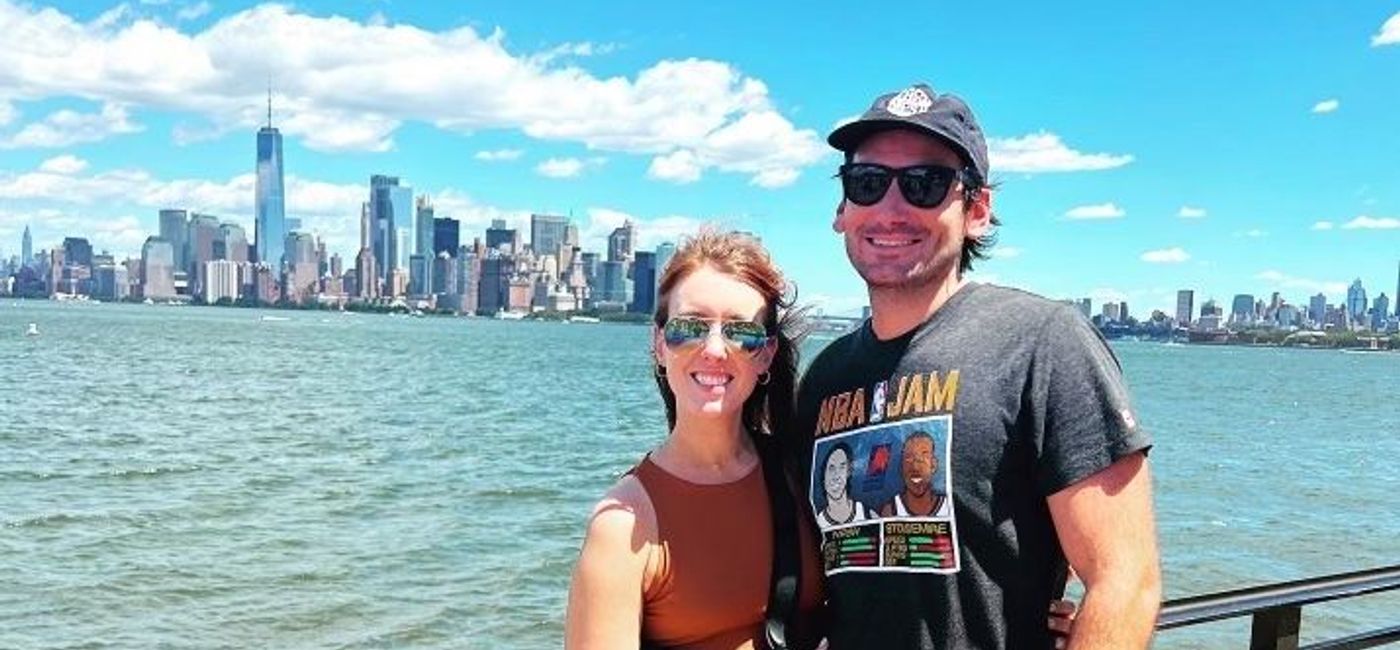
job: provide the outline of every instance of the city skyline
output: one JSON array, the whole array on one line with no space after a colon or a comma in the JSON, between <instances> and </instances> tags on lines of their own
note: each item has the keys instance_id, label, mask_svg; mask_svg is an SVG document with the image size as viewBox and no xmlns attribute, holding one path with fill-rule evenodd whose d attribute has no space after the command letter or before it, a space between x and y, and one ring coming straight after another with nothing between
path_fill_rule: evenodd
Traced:
<instances>
[{"instance_id":1,"label":"city skyline","mask_svg":"<svg viewBox=\"0 0 1400 650\"><path fill-rule=\"evenodd\" d=\"M527 233L530 213L573 216L584 250L606 251L606 236L630 218L645 251L711 220L758 234L800 287L802 300L851 314L866 298L829 225L839 190L829 176L839 159L822 140L832 125L860 111L874 94L921 79L967 97L991 137L1001 240L972 276L1061 298L1130 303L1133 313L1172 312L1178 288L1227 304L1237 292L1266 297L1277 290L1298 306L1320 291L1340 303L1354 278L1391 299L1400 251L1400 119L1392 114L1400 93L1390 81L1400 69L1400 14L1394 4L1298 5L1265 16L1242 8L1213 9L1218 20L1200 21L1191 5L1118 11L1022 6L987 33L959 33L926 7L881 34L846 33L835 7L814 6L799 17L757 7L742 25L721 9L596 10L480 7L467 16L432 7L258 6L55 4L51 14L0 0L0 16L90 59L7 43L0 99L0 257L19 254L21 231L32 226L36 252L78 235L120 256L136 254L166 208L209 214L253 232L257 178L251 135L264 125L269 79L284 151L286 213L347 261L355 259L368 177L393 175L474 234L498 218ZM900 57L889 44L941 38L947 52L986 50L986 56ZM648 20L681 11L685 30L647 33ZM1192 27L1180 43L1164 43L1156 24ZM329 44L313 65L297 44L315 37ZM372 66L342 52L350 42L378 62ZM454 70L493 71L464 81ZM49 73L41 79L22 76L38 64ZM785 47L804 56L770 56Z\"/></svg>"}]
</instances>

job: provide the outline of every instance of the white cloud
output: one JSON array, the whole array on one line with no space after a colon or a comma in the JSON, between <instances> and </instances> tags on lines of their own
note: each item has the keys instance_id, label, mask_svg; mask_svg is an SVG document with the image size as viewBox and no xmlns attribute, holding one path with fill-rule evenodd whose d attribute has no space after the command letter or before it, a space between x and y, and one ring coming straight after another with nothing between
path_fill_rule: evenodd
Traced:
<instances>
[{"instance_id":1,"label":"white cloud","mask_svg":"<svg viewBox=\"0 0 1400 650\"><path fill-rule=\"evenodd\" d=\"M992 170L1002 172L1024 172L1028 173L1088 171L1112 169L1129 164L1134 160L1134 156L1101 153L1087 154L1072 149L1063 143L1058 135L1046 131L1017 138L990 138L988 142Z\"/></svg>"},{"instance_id":2,"label":"white cloud","mask_svg":"<svg viewBox=\"0 0 1400 650\"><path fill-rule=\"evenodd\" d=\"M1339 101L1335 99L1329 99L1317 103L1311 111L1316 114L1324 114L1336 111L1340 105Z\"/></svg>"},{"instance_id":3,"label":"white cloud","mask_svg":"<svg viewBox=\"0 0 1400 650\"><path fill-rule=\"evenodd\" d=\"M69 175L78 173L84 170L88 167L88 163L84 160L70 154L66 154L48 159L42 162L39 168L40 171Z\"/></svg>"},{"instance_id":4,"label":"white cloud","mask_svg":"<svg viewBox=\"0 0 1400 650\"><path fill-rule=\"evenodd\" d=\"M992 258L1005 259L1009 259L1018 257L1022 254L1023 249L1017 247L1007 246L996 246L990 249L989 253Z\"/></svg>"},{"instance_id":5,"label":"white cloud","mask_svg":"<svg viewBox=\"0 0 1400 650\"><path fill-rule=\"evenodd\" d=\"M1378 33L1371 38L1371 46L1376 47L1386 45L1400 44L1400 13L1396 13L1385 22Z\"/></svg>"},{"instance_id":6,"label":"white cloud","mask_svg":"<svg viewBox=\"0 0 1400 650\"><path fill-rule=\"evenodd\" d=\"M1347 284L1343 282L1324 281L1312 279L1295 277L1275 270L1267 270L1256 274L1255 278L1273 284L1269 287L1270 291L1276 290L1297 289L1312 293L1337 294L1346 292Z\"/></svg>"},{"instance_id":7,"label":"white cloud","mask_svg":"<svg viewBox=\"0 0 1400 650\"><path fill-rule=\"evenodd\" d=\"M83 113L66 109L54 112L41 121L28 124L13 135L0 138L0 149L32 148L55 148L103 140L112 135L140 132L144 127L131 122L124 106L110 102L103 105L99 113Z\"/></svg>"},{"instance_id":8,"label":"white cloud","mask_svg":"<svg viewBox=\"0 0 1400 650\"><path fill-rule=\"evenodd\" d=\"M1190 259L1190 255L1184 250L1178 247L1148 251L1143 253L1140 259L1145 262L1162 264L1179 263L1184 263Z\"/></svg>"},{"instance_id":9,"label":"white cloud","mask_svg":"<svg viewBox=\"0 0 1400 650\"><path fill-rule=\"evenodd\" d=\"M1111 203L1078 206L1067 211L1064 216L1069 219L1074 220L1108 219L1121 218L1126 214L1123 209Z\"/></svg>"},{"instance_id":10,"label":"white cloud","mask_svg":"<svg viewBox=\"0 0 1400 650\"><path fill-rule=\"evenodd\" d=\"M15 120L19 115L18 110L14 108L13 104L6 100L0 98L0 127L6 126Z\"/></svg>"},{"instance_id":11,"label":"white cloud","mask_svg":"<svg viewBox=\"0 0 1400 650\"><path fill-rule=\"evenodd\" d=\"M474 156L475 159L488 162L507 161L511 161L519 159L524 154L523 150L517 149L499 149L501 150L483 151L478 151Z\"/></svg>"},{"instance_id":12,"label":"white cloud","mask_svg":"<svg viewBox=\"0 0 1400 650\"><path fill-rule=\"evenodd\" d=\"M1250 238L1262 238L1268 235L1267 231L1264 231L1260 229L1252 229L1250 230L1237 232L1235 236Z\"/></svg>"},{"instance_id":13,"label":"white cloud","mask_svg":"<svg viewBox=\"0 0 1400 650\"><path fill-rule=\"evenodd\" d=\"M681 184L692 183L699 180L702 174L702 166L693 151L687 150L678 150L669 154L654 158L648 168L647 175L652 178L669 181Z\"/></svg>"},{"instance_id":14,"label":"white cloud","mask_svg":"<svg viewBox=\"0 0 1400 650\"><path fill-rule=\"evenodd\" d=\"M86 24L53 8L39 9L0 0L0 22L8 32L27 35L0 48L0 70L7 70L6 86L25 90L27 100L74 97L176 113L191 118L175 132L181 141L252 128L264 122L265 80L274 71L275 124L289 137L316 150L387 151L400 124L415 120L453 131L518 130L534 138L581 144L592 150L661 157L679 150L693 151L702 169L747 175L759 186L778 186L828 155L814 130L797 128L775 110L766 85L725 62L694 59L659 61L628 76L598 77L568 59L598 53L608 46L565 44L534 54L508 50L504 32L480 33L470 25L436 32L409 25L302 14L287 5L267 4L227 15L198 33L118 10Z\"/></svg>"},{"instance_id":15,"label":"white cloud","mask_svg":"<svg viewBox=\"0 0 1400 650\"><path fill-rule=\"evenodd\" d=\"M1400 229L1400 219L1394 218L1376 218L1362 215L1342 225L1342 229L1348 230L1359 229L1382 229L1386 230L1395 229Z\"/></svg>"},{"instance_id":16,"label":"white cloud","mask_svg":"<svg viewBox=\"0 0 1400 650\"><path fill-rule=\"evenodd\" d=\"M582 171L585 165L584 161L574 158L551 158L536 166L536 172L544 176L552 178L570 178L577 177Z\"/></svg>"},{"instance_id":17,"label":"white cloud","mask_svg":"<svg viewBox=\"0 0 1400 650\"><path fill-rule=\"evenodd\" d=\"M1181 218L1195 219L1207 217L1207 211L1202 208L1183 205L1179 210L1177 216Z\"/></svg>"},{"instance_id":18,"label":"white cloud","mask_svg":"<svg viewBox=\"0 0 1400 650\"><path fill-rule=\"evenodd\" d=\"M1319 221L1312 224L1311 230L1321 231L1325 231L1334 229L1334 223L1330 221Z\"/></svg>"},{"instance_id":19,"label":"white cloud","mask_svg":"<svg viewBox=\"0 0 1400 650\"><path fill-rule=\"evenodd\" d=\"M188 21L197 19L209 13L212 9L212 5L206 0L203 0L197 4L184 7L177 11L176 15L179 20Z\"/></svg>"}]
</instances>

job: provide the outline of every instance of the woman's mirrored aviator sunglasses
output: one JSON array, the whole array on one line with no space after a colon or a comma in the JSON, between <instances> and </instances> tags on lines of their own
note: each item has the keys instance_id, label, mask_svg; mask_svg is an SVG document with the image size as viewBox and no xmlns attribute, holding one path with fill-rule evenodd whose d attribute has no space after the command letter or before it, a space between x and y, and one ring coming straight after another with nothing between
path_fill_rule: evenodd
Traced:
<instances>
[{"instance_id":1,"label":"woman's mirrored aviator sunglasses","mask_svg":"<svg viewBox=\"0 0 1400 650\"><path fill-rule=\"evenodd\" d=\"M673 348L681 348L704 343L715 327L719 328L722 338L729 344L737 347L746 352L753 353L764 347L771 338L763 325L749 321L738 320L730 321L705 319L694 317L681 316L669 319L663 327L663 336L667 345Z\"/></svg>"},{"instance_id":2,"label":"woman's mirrored aviator sunglasses","mask_svg":"<svg viewBox=\"0 0 1400 650\"><path fill-rule=\"evenodd\" d=\"M856 205L869 206L876 204L884 197L892 181L897 178L901 194L910 205L921 208L931 208L941 204L955 179L967 179L968 171L937 165L920 165L898 168L894 168L874 163L846 163L839 168L838 175L841 179L844 197Z\"/></svg>"}]
</instances>

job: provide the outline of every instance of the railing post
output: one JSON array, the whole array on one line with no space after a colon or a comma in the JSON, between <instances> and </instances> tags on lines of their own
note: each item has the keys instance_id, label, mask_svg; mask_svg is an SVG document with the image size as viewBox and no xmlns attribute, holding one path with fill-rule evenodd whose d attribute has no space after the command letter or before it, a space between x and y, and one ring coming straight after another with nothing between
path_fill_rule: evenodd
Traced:
<instances>
[{"instance_id":1,"label":"railing post","mask_svg":"<svg viewBox=\"0 0 1400 650\"><path fill-rule=\"evenodd\" d=\"M1252 620L1250 650L1298 650L1301 613L1301 606L1285 606L1262 610L1255 613Z\"/></svg>"}]
</instances>

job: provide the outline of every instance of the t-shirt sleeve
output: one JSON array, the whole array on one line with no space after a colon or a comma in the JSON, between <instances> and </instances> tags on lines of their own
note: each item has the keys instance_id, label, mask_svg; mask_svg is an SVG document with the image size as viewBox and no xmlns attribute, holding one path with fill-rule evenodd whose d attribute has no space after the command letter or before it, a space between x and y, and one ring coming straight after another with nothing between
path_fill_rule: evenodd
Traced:
<instances>
[{"instance_id":1,"label":"t-shirt sleeve","mask_svg":"<svg viewBox=\"0 0 1400 650\"><path fill-rule=\"evenodd\" d=\"M1085 479L1131 453L1148 451L1152 443L1150 435L1142 429L1132 408L1119 363L1103 337L1079 313L1066 309L1057 309L1040 332L1028 395L1037 422L1036 443L1040 454L1037 479L1043 492L1047 496Z\"/></svg>"}]
</instances>

